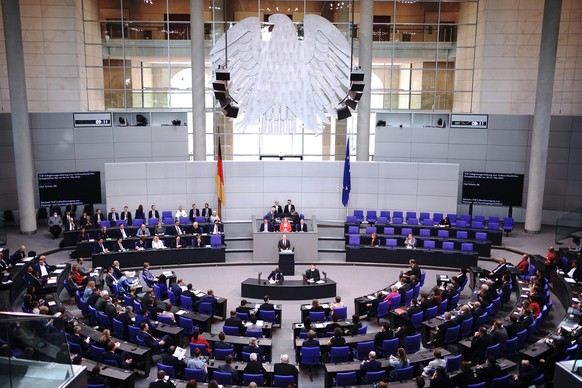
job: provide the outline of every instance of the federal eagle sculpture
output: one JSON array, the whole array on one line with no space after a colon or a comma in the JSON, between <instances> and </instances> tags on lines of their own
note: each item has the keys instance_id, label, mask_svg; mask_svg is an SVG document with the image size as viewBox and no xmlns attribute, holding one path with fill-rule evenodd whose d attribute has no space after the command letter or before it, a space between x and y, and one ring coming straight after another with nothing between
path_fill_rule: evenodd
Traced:
<instances>
[{"instance_id":1,"label":"federal eagle sculpture","mask_svg":"<svg viewBox=\"0 0 582 388\"><path fill-rule=\"evenodd\" d=\"M212 69L216 70L220 68L229 70L231 79L228 89L231 97L237 102L243 115L239 125L243 129L260 121L264 132L279 133L295 132L295 119L299 120L306 129L319 133L323 124L330 124L329 116L336 117L336 108L348 93L351 62L351 48L347 40L335 26L323 17L316 15L306 15L303 24L303 37L299 36L295 25L288 16L281 14L270 15L268 20L272 26L269 39L263 39L260 20L256 17L247 18L234 25L218 40L211 52Z\"/></svg>"}]
</instances>

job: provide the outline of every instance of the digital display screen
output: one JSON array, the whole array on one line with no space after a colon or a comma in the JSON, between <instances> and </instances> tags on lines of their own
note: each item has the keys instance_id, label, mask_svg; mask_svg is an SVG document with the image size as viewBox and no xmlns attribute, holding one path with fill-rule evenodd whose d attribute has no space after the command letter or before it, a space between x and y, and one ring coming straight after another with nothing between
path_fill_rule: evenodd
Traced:
<instances>
[{"instance_id":1,"label":"digital display screen","mask_svg":"<svg viewBox=\"0 0 582 388\"><path fill-rule=\"evenodd\" d=\"M38 183L40 202L40 206L49 207L54 205L58 206L90 204L101 203L101 180L99 171L90 171L86 172L76 172L54 173L38 174Z\"/></svg>"},{"instance_id":2,"label":"digital display screen","mask_svg":"<svg viewBox=\"0 0 582 388\"><path fill-rule=\"evenodd\" d=\"M464 204L490 205L493 206L522 206L524 174L502 173L474 172L463 172L462 202Z\"/></svg>"}]
</instances>

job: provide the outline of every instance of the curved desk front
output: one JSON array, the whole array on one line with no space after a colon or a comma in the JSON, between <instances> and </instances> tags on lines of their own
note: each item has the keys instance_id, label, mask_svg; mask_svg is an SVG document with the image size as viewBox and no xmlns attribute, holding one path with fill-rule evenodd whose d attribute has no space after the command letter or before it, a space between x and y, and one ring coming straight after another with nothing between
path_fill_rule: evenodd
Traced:
<instances>
[{"instance_id":1,"label":"curved desk front","mask_svg":"<svg viewBox=\"0 0 582 388\"><path fill-rule=\"evenodd\" d=\"M427 249L421 248L413 249L399 248L373 247L359 246L355 247L351 246L346 246L346 262L372 262L381 263L402 264L406 265L410 259L415 259L416 263L420 265L427 265L454 268L468 267L477 265L478 256L476 251L464 252L455 250L449 251L444 251L440 249Z\"/></svg>"},{"instance_id":2,"label":"curved desk front","mask_svg":"<svg viewBox=\"0 0 582 388\"><path fill-rule=\"evenodd\" d=\"M119 261L122 267L142 267L144 262L148 262L153 266L161 266L187 264L208 263L221 263L225 262L225 247L209 248L211 247L195 248L190 247L175 249L170 248L166 249L149 249L141 251L133 250L122 252L101 253L92 255L92 268L101 267L106 268L110 266L115 260Z\"/></svg>"},{"instance_id":3,"label":"curved desk front","mask_svg":"<svg viewBox=\"0 0 582 388\"><path fill-rule=\"evenodd\" d=\"M328 278L326 279L325 283L304 284L303 280L286 280L281 284L272 284L265 279L261 279L259 283L258 278L249 278L241 283L241 296L248 298L261 299L267 294L271 300L304 300L318 298L328 298L336 296L336 282Z\"/></svg>"}]
</instances>

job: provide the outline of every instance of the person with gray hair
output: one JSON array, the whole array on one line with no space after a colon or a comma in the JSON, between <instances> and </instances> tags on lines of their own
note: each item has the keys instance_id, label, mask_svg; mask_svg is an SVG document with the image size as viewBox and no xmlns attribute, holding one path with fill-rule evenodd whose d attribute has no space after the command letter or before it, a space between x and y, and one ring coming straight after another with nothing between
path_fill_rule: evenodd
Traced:
<instances>
[{"instance_id":1,"label":"person with gray hair","mask_svg":"<svg viewBox=\"0 0 582 388\"><path fill-rule=\"evenodd\" d=\"M251 353L249 357L250 361L248 362L247 363L244 369L244 373L247 374L260 374L265 375L266 371L260 361L258 361L258 357L256 353Z\"/></svg>"},{"instance_id":2,"label":"person with gray hair","mask_svg":"<svg viewBox=\"0 0 582 388\"><path fill-rule=\"evenodd\" d=\"M248 345L243 347L242 350L243 353L247 353L251 354L252 353L256 353L259 358L260 361L264 359L264 353L263 349L258 346L257 343L257 338L253 337L250 337Z\"/></svg>"},{"instance_id":3,"label":"person with gray hair","mask_svg":"<svg viewBox=\"0 0 582 388\"><path fill-rule=\"evenodd\" d=\"M298 369L294 366L289 363L289 356L286 354L281 354L280 358L280 362L274 364L273 371L274 375L289 376L294 376L296 382L298 375Z\"/></svg>"}]
</instances>

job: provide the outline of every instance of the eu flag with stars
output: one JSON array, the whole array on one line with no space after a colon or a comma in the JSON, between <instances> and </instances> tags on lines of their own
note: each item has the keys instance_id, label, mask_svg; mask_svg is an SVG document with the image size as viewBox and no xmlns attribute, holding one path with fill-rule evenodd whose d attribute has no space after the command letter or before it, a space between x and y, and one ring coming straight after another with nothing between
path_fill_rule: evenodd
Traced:
<instances>
[{"instance_id":1,"label":"eu flag with stars","mask_svg":"<svg viewBox=\"0 0 582 388\"><path fill-rule=\"evenodd\" d=\"M349 139L348 137L346 147L346 153L344 165L343 185L342 192L342 204L346 207L349 201L349 197L351 188L350 162L349 143Z\"/></svg>"}]
</instances>

